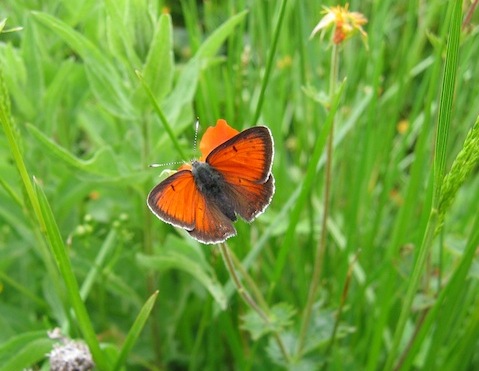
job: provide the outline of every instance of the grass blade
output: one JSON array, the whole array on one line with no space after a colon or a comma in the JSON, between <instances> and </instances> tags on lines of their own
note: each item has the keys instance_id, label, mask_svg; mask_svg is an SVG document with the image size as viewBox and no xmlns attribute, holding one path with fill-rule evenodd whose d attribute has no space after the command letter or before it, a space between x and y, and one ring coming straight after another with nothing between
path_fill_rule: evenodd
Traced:
<instances>
[{"instance_id":1,"label":"grass blade","mask_svg":"<svg viewBox=\"0 0 479 371\"><path fill-rule=\"evenodd\" d=\"M130 352L133 347L146 323L155 303L157 297L159 292L155 291L145 303L142 308L128 334L126 338L115 365L113 368L115 371L120 369L124 365L129 352Z\"/></svg>"},{"instance_id":2,"label":"grass blade","mask_svg":"<svg viewBox=\"0 0 479 371\"><path fill-rule=\"evenodd\" d=\"M457 73L460 32L462 10L460 1L450 2L451 13L450 30L447 47L445 68L444 73L444 78L441 90L441 95L435 148L433 194L433 203L426 230L411 277L408 283L407 291L403 302L401 311L394 334L392 343L385 366L385 370L392 369L399 349L399 345L403 336L405 326L411 312L411 306L418 287L419 287L421 276L424 270L426 259L432 245L434 235L438 220L437 210L440 197L442 183L444 178L447 143L450 125L455 82Z\"/></svg>"}]
</instances>

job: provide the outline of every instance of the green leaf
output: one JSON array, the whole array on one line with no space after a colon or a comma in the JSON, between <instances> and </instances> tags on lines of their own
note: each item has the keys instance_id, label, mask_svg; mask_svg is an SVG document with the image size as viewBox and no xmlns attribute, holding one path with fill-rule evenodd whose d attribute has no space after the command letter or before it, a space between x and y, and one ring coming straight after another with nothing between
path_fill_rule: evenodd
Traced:
<instances>
[{"instance_id":1,"label":"green leaf","mask_svg":"<svg viewBox=\"0 0 479 371\"><path fill-rule=\"evenodd\" d=\"M447 44L443 83L442 84L435 142L434 170L433 192L432 205L425 234L420 247L416 253L416 260L413 271L408 281L407 289L394 333L390 350L388 354L384 369L389 370L393 369L399 355L400 343L403 338L406 325L411 313L411 307L425 270L428 257L432 247L435 235L435 231L439 221L437 210L444 180L448 139L450 134L452 108L455 92L455 85L457 76L459 47L461 34L462 12L462 5L461 1L449 2L448 10L449 17L449 34Z\"/></svg>"},{"instance_id":2,"label":"green leaf","mask_svg":"<svg viewBox=\"0 0 479 371\"><path fill-rule=\"evenodd\" d=\"M0 347L0 363L2 371L16 371L25 369L40 361L45 359L47 354L52 348L54 341L48 338L45 330L40 332L36 332L18 335Z\"/></svg>"},{"instance_id":3,"label":"green leaf","mask_svg":"<svg viewBox=\"0 0 479 371\"><path fill-rule=\"evenodd\" d=\"M274 58L275 57L278 44L279 37L283 24L285 17L287 0L282 0L280 6L279 17L277 23L274 28L274 34L273 39L266 66L264 76L262 80L261 88L255 112L252 123L255 124L257 123L260 116L263 105L265 94L265 92L269 82L269 80L273 66Z\"/></svg>"},{"instance_id":4,"label":"green leaf","mask_svg":"<svg viewBox=\"0 0 479 371\"><path fill-rule=\"evenodd\" d=\"M4 74L3 78L7 84L13 100L18 108L18 113L28 118L34 118L36 113L34 104L25 93L27 78L27 70L24 59L23 59L19 50L10 44L2 45L0 42L0 50L1 54L0 58L2 61L2 67L4 70Z\"/></svg>"},{"instance_id":5,"label":"green leaf","mask_svg":"<svg viewBox=\"0 0 479 371\"><path fill-rule=\"evenodd\" d=\"M0 34L2 33L6 33L15 32L23 30L23 27L16 27L8 29L4 29L6 24L7 18L4 18L4 19L0 21Z\"/></svg>"},{"instance_id":6,"label":"green leaf","mask_svg":"<svg viewBox=\"0 0 479 371\"><path fill-rule=\"evenodd\" d=\"M311 189L315 183L315 178L320 160L331 128L333 124L336 112L344 89L345 82L339 88L334 98L331 109L328 113L327 119L322 128L319 136L316 141L315 147L308 165L307 173L300 187L296 192L299 192L297 201L290 213L289 225L279 252L274 275L274 282L278 281L286 263L289 252L294 243L293 242L296 237L295 230L300 218L301 213L304 209L306 203Z\"/></svg>"},{"instance_id":7,"label":"green leaf","mask_svg":"<svg viewBox=\"0 0 479 371\"><path fill-rule=\"evenodd\" d=\"M51 252L54 256L67 290L69 302L76 315L77 323L87 343L96 363L100 369L106 369L106 362L100 349L99 344L85 305L81 298L77 281L73 271L66 247L63 241L57 224L45 194L40 186L35 181L34 186L35 193L39 204L41 217L44 222L45 233L51 249Z\"/></svg>"},{"instance_id":8,"label":"green leaf","mask_svg":"<svg viewBox=\"0 0 479 371\"><path fill-rule=\"evenodd\" d=\"M166 14L162 14L160 18L153 38L142 74L144 79L148 82L148 85L157 99L161 101L171 90L174 73L173 46L171 15Z\"/></svg>"},{"instance_id":9,"label":"green leaf","mask_svg":"<svg viewBox=\"0 0 479 371\"><path fill-rule=\"evenodd\" d=\"M164 106L164 110L169 121L172 125L176 124L180 115L186 108L186 106L190 106L195 95L201 69L203 65L203 61L214 56L223 43L230 35L238 24L245 18L247 11L243 11L230 18L211 34L203 43L195 55L186 65L183 69L175 86L172 92L165 101Z\"/></svg>"},{"instance_id":10,"label":"green leaf","mask_svg":"<svg viewBox=\"0 0 479 371\"><path fill-rule=\"evenodd\" d=\"M201 60L193 57L182 70L179 76L179 78L171 94L164 100L163 109L168 120L173 126L178 122L181 112L191 106L193 99L195 95L200 73L201 64Z\"/></svg>"},{"instance_id":11,"label":"green leaf","mask_svg":"<svg viewBox=\"0 0 479 371\"><path fill-rule=\"evenodd\" d=\"M142 266L160 271L164 271L170 269L177 269L185 272L191 275L196 279L208 290L222 310L226 309L227 300L223 288L217 280L213 270L205 258L200 246L193 247L181 239L174 237L169 237L167 239L159 252L152 256L141 254L137 254L138 263Z\"/></svg>"},{"instance_id":12,"label":"green leaf","mask_svg":"<svg viewBox=\"0 0 479 371\"><path fill-rule=\"evenodd\" d=\"M325 311L321 311L319 314L315 315L308 329L303 350L306 353L310 352L317 348L327 344L330 341L333 334L334 326L336 319L336 313L332 310ZM349 333L353 330L340 323L336 335L336 339L344 338L345 334Z\"/></svg>"},{"instance_id":13,"label":"green leaf","mask_svg":"<svg viewBox=\"0 0 479 371\"><path fill-rule=\"evenodd\" d=\"M125 55L129 63L134 66L140 66L141 62L135 51L135 43L136 43L134 30L136 25L136 20L133 16L133 9L131 9L129 1L124 1L108 0L104 2L107 15L106 24L107 31L109 35L108 42L112 55L119 59L124 59ZM136 2L134 6L135 10L141 6L140 2ZM131 32L125 32L125 30L129 30Z\"/></svg>"},{"instance_id":14,"label":"green leaf","mask_svg":"<svg viewBox=\"0 0 479 371\"><path fill-rule=\"evenodd\" d=\"M47 332L42 330L43 331L37 331L24 333L16 335L0 345L0 365L5 365L12 358L24 348L28 345L42 339L46 340L48 339ZM50 340L50 349L54 342ZM26 364L25 367L30 366L34 361L29 364ZM42 357L43 358L48 350L46 350ZM22 367L18 368L21 369Z\"/></svg>"},{"instance_id":15,"label":"green leaf","mask_svg":"<svg viewBox=\"0 0 479 371\"><path fill-rule=\"evenodd\" d=\"M68 323L69 317L69 308L67 304L65 287L62 283L60 279L59 274L57 274L58 277L56 281L50 277L50 275L45 276L42 281L42 293L44 298L47 302L49 307L49 314L52 319L58 324Z\"/></svg>"},{"instance_id":16,"label":"green leaf","mask_svg":"<svg viewBox=\"0 0 479 371\"><path fill-rule=\"evenodd\" d=\"M124 364L126 360L128 354L133 347L146 323L153 308L155 302L158 295L158 291L155 291L146 302L142 308L128 334L117 361L113 370L119 370Z\"/></svg>"},{"instance_id":17,"label":"green leaf","mask_svg":"<svg viewBox=\"0 0 479 371\"><path fill-rule=\"evenodd\" d=\"M88 39L65 23L54 17L48 14L39 12L32 12L38 21L52 31L56 33L76 51L82 58L85 64L85 69L95 98L113 115L119 117L127 119L133 119L137 116L134 108L131 104L126 88L118 71L107 57L104 52L100 50Z\"/></svg>"},{"instance_id":18,"label":"green leaf","mask_svg":"<svg viewBox=\"0 0 479 371\"><path fill-rule=\"evenodd\" d=\"M313 359L305 357L297 359L285 360L283 354L278 346L278 344L273 337L270 337L267 346L266 351L270 359L276 364L289 371L303 371L318 370L324 362L325 358L323 355L317 356ZM291 332L286 332L281 334L281 338L286 348L290 350L290 354L295 351L297 342L297 336Z\"/></svg>"},{"instance_id":19,"label":"green leaf","mask_svg":"<svg viewBox=\"0 0 479 371\"><path fill-rule=\"evenodd\" d=\"M84 172L100 176L110 177L119 175L119 170L115 165L117 162L111 149L107 147L98 150L92 158L88 160L82 160L77 158L64 148L59 145L49 138L42 132L33 125L28 124L27 126L30 132L44 148L46 153L55 157L66 164Z\"/></svg>"},{"instance_id":20,"label":"green leaf","mask_svg":"<svg viewBox=\"0 0 479 371\"><path fill-rule=\"evenodd\" d=\"M170 123L164 113L160 105L153 92L139 71L137 71L137 75L154 109L160 120L163 125L163 127L167 134L170 140L180 156L180 158L185 158L184 153L182 149Z\"/></svg>"},{"instance_id":21,"label":"green leaf","mask_svg":"<svg viewBox=\"0 0 479 371\"><path fill-rule=\"evenodd\" d=\"M41 109L43 104L43 96L45 87L42 62L41 58L42 54L42 50L47 49L40 37L39 39L38 25L33 22L29 16L26 20L24 41L22 44L22 55L26 65L28 66L27 71L27 84L28 88L25 93L28 95L29 99L35 106L37 115Z\"/></svg>"},{"instance_id":22,"label":"green leaf","mask_svg":"<svg viewBox=\"0 0 479 371\"><path fill-rule=\"evenodd\" d=\"M226 39L228 38L235 28L237 26L243 21L248 12L246 9L230 18L219 27L203 42L195 55L195 58L209 58L213 57Z\"/></svg>"},{"instance_id":23,"label":"green leaf","mask_svg":"<svg viewBox=\"0 0 479 371\"><path fill-rule=\"evenodd\" d=\"M47 133L51 133L54 126L57 121L57 115L59 111L66 110L64 99L66 94L65 84L71 83L74 84L76 75L84 73L76 64L72 58L64 60L56 66L55 74L50 82L46 87L45 92L42 98L41 105L41 114L43 114L45 126L42 126L42 130Z\"/></svg>"},{"instance_id":24,"label":"green leaf","mask_svg":"<svg viewBox=\"0 0 479 371\"><path fill-rule=\"evenodd\" d=\"M87 298L93 285L100 275L107 259L111 254L116 245L117 241L117 233L115 229L111 229L98 251L94 263L91 267L83 282L80 290L80 294L84 302Z\"/></svg>"},{"instance_id":25,"label":"green leaf","mask_svg":"<svg viewBox=\"0 0 479 371\"><path fill-rule=\"evenodd\" d=\"M121 181L128 183L137 183L141 180L147 178L151 175L146 171L122 174L117 164L122 163L110 147L104 147L100 149L88 160L83 160L78 158L46 136L45 134L32 125L27 124L28 129L38 142L44 148L44 152L67 165L82 172L75 175L93 176L96 181L114 182Z\"/></svg>"},{"instance_id":26,"label":"green leaf","mask_svg":"<svg viewBox=\"0 0 479 371\"><path fill-rule=\"evenodd\" d=\"M296 312L296 310L289 304L283 302L272 307L269 316L269 323L265 323L265 322L256 311L250 311L245 315L243 317L243 323L242 327L251 333L253 340L257 340L264 335L271 333L280 333L284 331L284 329L292 325L292 319Z\"/></svg>"},{"instance_id":27,"label":"green leaf","mask_svg":"<svg viewBox=\"0 0 479 371\"><path fill-rule=\"evenodd\" d=\"M328 95L324 90L319 91L312 85L302 86L302 91L304 92L306 96L315 101L319 103L324 107L327 108L330 104L331 103Z\"/></svg>"},{"instance_id":28,"label":"green leaf","mask_svg":"<svg viewBox=\"0 0 479 371\"><path fill-rule=\"evenodd\" d=\"M2 33L4 28L6 24L7 18L5 18L1 20L0 23L0 33Z\"/></svg>"}]
</instances>

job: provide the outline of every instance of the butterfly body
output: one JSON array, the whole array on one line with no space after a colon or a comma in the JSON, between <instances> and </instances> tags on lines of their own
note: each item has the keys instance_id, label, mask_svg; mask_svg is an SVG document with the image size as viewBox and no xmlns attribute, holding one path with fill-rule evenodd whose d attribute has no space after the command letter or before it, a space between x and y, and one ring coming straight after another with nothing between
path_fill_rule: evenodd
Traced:
<instances>
[{"instance_id":1,"label":"butterfly body","mask_svg":"<svg viewBox=\"0 0 479 371\"><path fill-rule=\"evenodd\" d=\"M186 229L192 237L204 243L215 243L222 242L237 233L232 223L237 220L237 215L250 222L263 212L270 202L274 193L274 178L271 172L273 157L273 140L269 129L262 126L247 129L231 137L213 149L206 157L205 161L193 161L189 167L178 171L153 188L148 196L147 203L152 212L162 220L172 225Z\"/></svg>"},{"instance_id":2,"label":"butterfly body","mask_svg":"<svg viewBox=\"0 0 479 371\"><path fill-rule=\"evenodd\" d=\"M225 194L225 187L227 186L221 173L216 170L206 162L192 161L192 172L195 182L195 184L199 192L202 193L207 200L217 205L223 214L227 216L232 222L237 220L232 203Z\"/></svg>"}]
</instances>

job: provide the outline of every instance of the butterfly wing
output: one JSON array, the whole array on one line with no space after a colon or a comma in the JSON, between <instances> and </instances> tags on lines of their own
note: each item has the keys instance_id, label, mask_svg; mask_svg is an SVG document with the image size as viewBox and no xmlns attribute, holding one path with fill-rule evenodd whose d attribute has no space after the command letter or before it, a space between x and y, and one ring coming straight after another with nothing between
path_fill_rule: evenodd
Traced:
<instances>
[{"instance_id":1,"label":"butterfly wing","mask_svg":"<svg viewBox=\"0 0 479 371\"><path fill-rule=\"evenodd\" d=\"M262 212L270 204L274 191L274 179L271 173L272 162L274 153L272 136L269 128L258 126L243 131L214 149L206 158L206 162L221 173L225 181L225 192L234 205L235 211L247 221L251 221Z\"/></svg>"},{"instance_id":2,"label":"butterfly wing","mask_svg":"<svg viewBox=\"0 0 479 371\"><path fill-rule=\"evenodd\" d=\"M191 236L204 243L215 243L220 242L237 233L232 223L214 204L208 203L204 196L197 189L193 175L190 170L180 170L155 186L148 196L147 203L151 211L159 218L165 222L185 229L189 232Z\"/></svg>"},{"instance_id":3,"label":"butterfly wing","mask_svg":"<svg viewBox=\"0 0 479 371\"><path fill-rule=\"evenodd\" d=\"M213 203L207 203L205 198L203 196L202 199L203 203L199 203L196 208L196 212L195 229L188 231L190 235L199 241L208 244L224 242L229 237L236 235L236 231L231 220L223 214L217 206Z\"/></svg>"},{"instance_id":4,"label":"butterfly wing","mask_svg":"<svg viewBox=\"0 0 479 371\"><path fill-rule=\"evenodd\" d=\"M177 172L166 179L153 188L149 194L147 199L147 203L150 209L157 217L166 222L175 226L184 228L191 231L195 226L195 214L194 205L199 202L199 197L191 171L187 170L183 170Z\"/></svg>"}]
</instances>

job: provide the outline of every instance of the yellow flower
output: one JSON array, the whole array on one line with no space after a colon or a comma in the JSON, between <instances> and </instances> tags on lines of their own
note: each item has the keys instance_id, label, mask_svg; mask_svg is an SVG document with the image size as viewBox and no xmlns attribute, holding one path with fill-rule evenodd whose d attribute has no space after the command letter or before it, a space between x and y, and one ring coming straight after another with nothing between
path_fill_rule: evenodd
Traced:
<instances>
[{"instance_id":1,"label":"yellow flower","mask_svg":"<svg viewBox=\"0 0 479 371\"><path fill-rule=\"evenodd\" d=\"M323 17L313 30L310 37L312 38L318 32L323 31L329 28L333 28L332 42L338 45L358 32L362 35L363 41L367 41L367 33L363 30L362 25L366 24L367 20L364 15L358 12L351 12L348 10L349 4L346 4L343 8L342 6L328 7L324 7L323 13Z\"/></svg>"}]
</instances>

